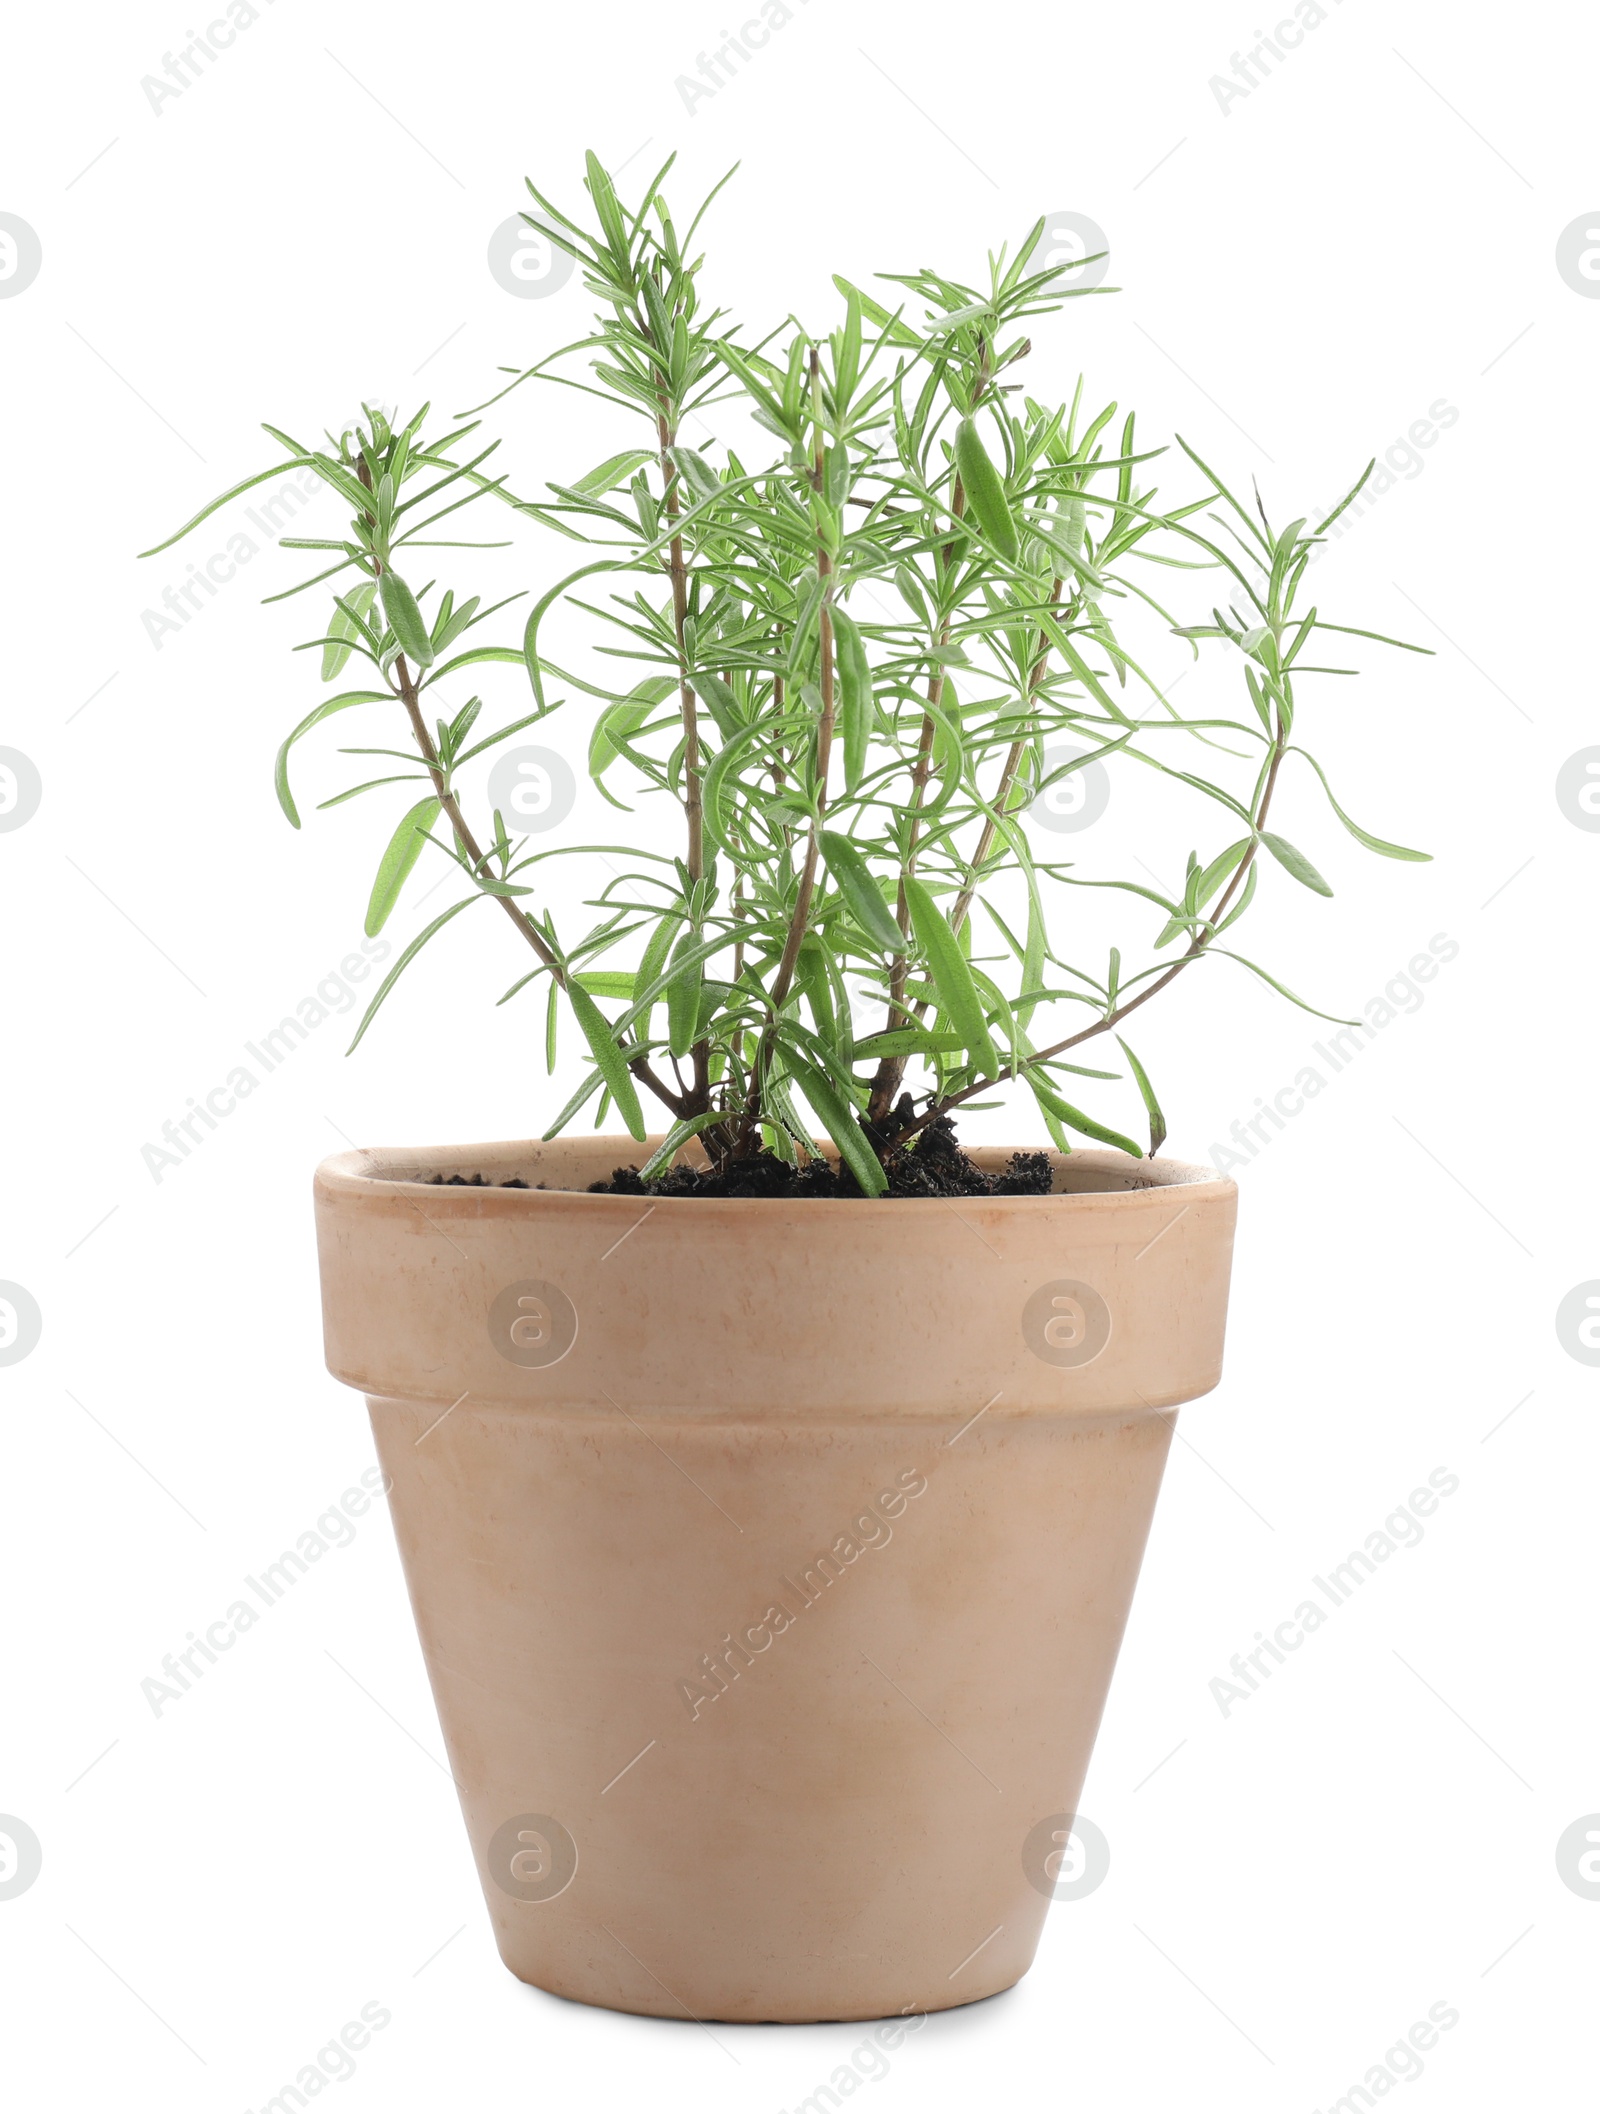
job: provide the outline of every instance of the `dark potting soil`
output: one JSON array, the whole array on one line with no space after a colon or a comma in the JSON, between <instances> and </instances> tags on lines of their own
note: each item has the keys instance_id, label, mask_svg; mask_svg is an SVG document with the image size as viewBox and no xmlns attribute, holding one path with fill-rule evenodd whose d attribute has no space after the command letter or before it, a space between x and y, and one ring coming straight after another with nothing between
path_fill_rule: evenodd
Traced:
<instances>
[{"instance_id":1,"label":"dark potting soil","mask_svg":"<svg viewBox=\"0 0 1600 2114\"><path fill-rule=\"evenodd\" d=\"M848 1169L816 1159L797 1169L765 1151L741 1158L723 1170L699 1169L681 1164L646 1182L635 1166L615 1168L610 1179L589 1184L589 1193L692 1199L758 1198L779 1200L858 1197L864 1194ZM1044 1151L1014 1154L1003 1171L991 1174L977 1167L957 1144L953 1119L941 1116L900 1148L890 1148L885 1159L889 1198L940 1198L1048 1194L1053 1186L1050 1158ZM434 1185L487 1187L484 1175L431 1176ZM516 1177L496 1186L526 1190L530 1184ZM897 1112L898 1121L909 1120L909 1107Z\"/></svg>"}]
</instances>

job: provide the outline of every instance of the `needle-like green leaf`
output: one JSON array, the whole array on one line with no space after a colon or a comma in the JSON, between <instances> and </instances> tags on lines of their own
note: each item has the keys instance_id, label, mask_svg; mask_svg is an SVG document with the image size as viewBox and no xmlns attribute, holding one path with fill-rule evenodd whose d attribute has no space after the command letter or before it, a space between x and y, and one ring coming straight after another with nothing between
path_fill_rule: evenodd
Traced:
<instances>
[{"instance_id":1,"label":"needle-like green leaf","mask_svg":"<svg viewBox=\"0 0 1600 2114\"><path fill-rule=\"evenodd\" d=\"M1144 1067L1127 1042L1119 1035L1117 1039L1128 1061L1146 1108L1150 1126L1149 1154L1153 1158L1158 1154L1167 1134L1166 1120Z\"/></svg>"},{"instance_id":2,"label":"needle-like green leaf","mask_svg":"<svg viewBox=\"0 0 1600 2114\"><path fill-rule=\"evenodd\" d=\"M985 1077L997 1077L1001 1065L970 970L959 942L923 881L907 875L904 885L916 938L945 1011L973 1061Z\"/></svg>"},{"instance_id":3,"label":"needle-like green leaf","mask_svg":"<svg viewBox=\"0 0 1600 2114\"><path fill-rule=\"evenodd\" d=\"M380 691L359 691L343 694L320 704L298 724L282 744L277 753L274 776L275 788L281 808L296 830L301 826L298 812L290 790L288 775L288 760L291 749L307 733L327 718L359 704L391 701L387 693Z\"/></svg>"},{"instance_id":4,"label":"needle-like green leaf","mask_svg":"<svg viewBox=\"0 0 1600 2114\"><path fill-rule=\"evenodd\" d=\"M862 1131L855 1112L818 1066L786 1043L785 1057L795 1080L863 1192L869 1197L885 1195L889 1185L885 1171Z\"/></svg>"},{"instance_id":5,"label":"needle-like green leaf","mask_svg":"<svg viewBox=\"0 0 1600 2114\"><path fill-rule=\"evenodd\" d=\"M324 682L334 679L342 670L360 633L357 618L363 619L368 615L377 592L376 582L367 581L353 588L336 603L322 657L321 675Z\"/></svg>"},{"instance_id":6,"label":"needle-like green leaf","mask_svg":"<svg viewBox=\"0 0 1600 2114\"><path fill-rule=\"evenodd\" d=\"M435 657L435 650L413 592L401 576L391 570L381 576L379 587L384 613L401 649L420 668L430 667Z\"/></svg>"},{"instance_id":7,"label":"needle-like green leaf","mask_svg":"<svg viewBox=\"0 0 1600 2114\"><path fill-rule=\"evenodd\" d=\"M968 417L959 424L955 445L955 460L970 511L987 538L1010 564L1018 558L1017 532L1002 478L985 448L974 419Z\"/></svg>"},{"instance_id":8,"label":"needle-like green leaf","mask_svg":"<svg viewBox=\"0 0 1600 2114\"><path fill-rule=\"evenodd\" d=\"M431 795L418 803L402 818L386 848L373 884L364 926L367 937L374 937L381 931L397 902L405 881L420 856L428 835L441 810L439 800Z\"/></svg>"},{"instance_id":9,"label":"needle-like green leaf","mask_svg":"<svg viewBox=\"0 0 1600 2114\"><path fill-rule=\"evenodd\" d=\"M880 950L893 954L903 952L906 943L864 858L850 840L837 832L825 830L819 833L819 844L827 867L864 935Z\"/></svg>"},{"instance_id":10,"label":"needle-like green leaf","mask_svg":"<svg viewBox=\"0 0 1600 2114\"><path fill-rule=\"evenodd\" d=\"M568 984L567 996L604 1081L631 1135L640 1140L647 1136L636 1086L610 1026L594 1001L578 983Z\"/></svg>"},{"instance_id":11,"label":"needle-like green leaf","mask_svg":"<svg viewBox=\"0 0 1600 2114\"><path fill-rule=\"evenodd\" d=\"M1326 897L1332 897L1333 891L1307 857L1285 838L1272 832L1262 830L1260 840L1284 868L1304 886Z\"/></svg>"}]
</instances>

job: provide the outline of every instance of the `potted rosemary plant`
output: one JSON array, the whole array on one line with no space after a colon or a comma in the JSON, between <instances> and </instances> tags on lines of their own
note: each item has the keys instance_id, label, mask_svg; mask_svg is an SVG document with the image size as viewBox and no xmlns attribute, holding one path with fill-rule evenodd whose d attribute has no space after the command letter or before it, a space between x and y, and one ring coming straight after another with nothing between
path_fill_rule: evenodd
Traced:
<instances>
[{"instance_id":1,"label":"potted rosemary plant","mask_svg":"<svg viewBox=\"0 0 1600 2114\"><path fill-rule=\"evenodd\" d=\"M369 894L368 934L403 910L413 868L447 861L458 889L400 949L354 1040L435 936L468 911L502 921L516 1002L542 1004L534 1045L582 1051L579 1085L534 1142L345 1153L316 1182L328 1365L367 1395L419 1628L498 1943L514 1973L557 1993L633 2011L746 2021L878 2017L964 2003L1024 1973L1073 1837L1075 1807L1131 1598L1177 1405L1219 1376L1236 1191L1216 1172L1164 1158L1161 1101L1129 1038L1150 1001L1219 956L1275 984L1234 938L1258 891L1332 892L1279 824L1286 793L1319 797L1369 851L1415 860L1349 819L1299 739L1304 696L1339 625L1305 602L1305 571L1328 521L1274 525L1179 442L1183 498L1160 503L1133 417L1025 393L1026 321L1089 289L1033 262L1042 224L972 287L927 270L890 277L883 301L841 279L838 327L749 339L705 299L695 222L680 231L656 179L630 208L591 155L581 223L532 190L531 226L578 261L598 312L590 336L513 380L580 380L624 421L615 454L532 495L512 492L474 418L443 431L375 409L320 448L268 427L285 457L205 510L292 466L316 474L333 505L312 581L325 694L281 744L276 791L292 824L295 745L337 714L362 713L381 772L347 791L401 810ZM545 862L597 849L534 842L484 773L557 708L584 716L591 777L626 817L650 800L681 812L673 851L617 842L587 930ZM1128 785L1178 784L1197 817L1180 891L1065 860L1057 823L1104 770ZM575 538L584 561L523 603L520 643L478 643L503 608L428 576L470 505ZM1144 643L1175 635L1237 668L1238 710L1184 715ZM1019 1150L962 1150L957 1115L1008 1097ZM459 698L468 670L513 699ZM1121 943L1084 949L1119 904Z\"/></svg>"}]
</instances>

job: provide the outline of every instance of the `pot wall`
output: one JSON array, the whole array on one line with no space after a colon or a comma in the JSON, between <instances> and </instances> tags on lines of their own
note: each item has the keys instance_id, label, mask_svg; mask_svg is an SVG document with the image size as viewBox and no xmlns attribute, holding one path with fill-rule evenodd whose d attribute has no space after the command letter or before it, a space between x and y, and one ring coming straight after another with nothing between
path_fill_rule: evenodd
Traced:
<instances>
[{"instance_id":1,"label":"pot wall","mask_svg":"<svg viewBox=\"0 0 1600 2114\"><path fill-rule=\"evenodd\" d=\"M514 1974L560 1994L640 2012L730 2020L858 2019L959 2004L1006 1987L1028 1968L1098 1725L1171 1437L1166 1407L1216 1383L1235 1191L1208 1171L1087 1153L1063 1164L1073 1181L1150 1185L962 1202L659 1203L558 1191L438 1188L385 1176L427 1165L582 1184L641 1149L606 1140L556 1147L342 1156L318 1175L318 1205L330 1369L366 1391L430 1678L501 1953Z\"/></svg>"}]
</instances>

